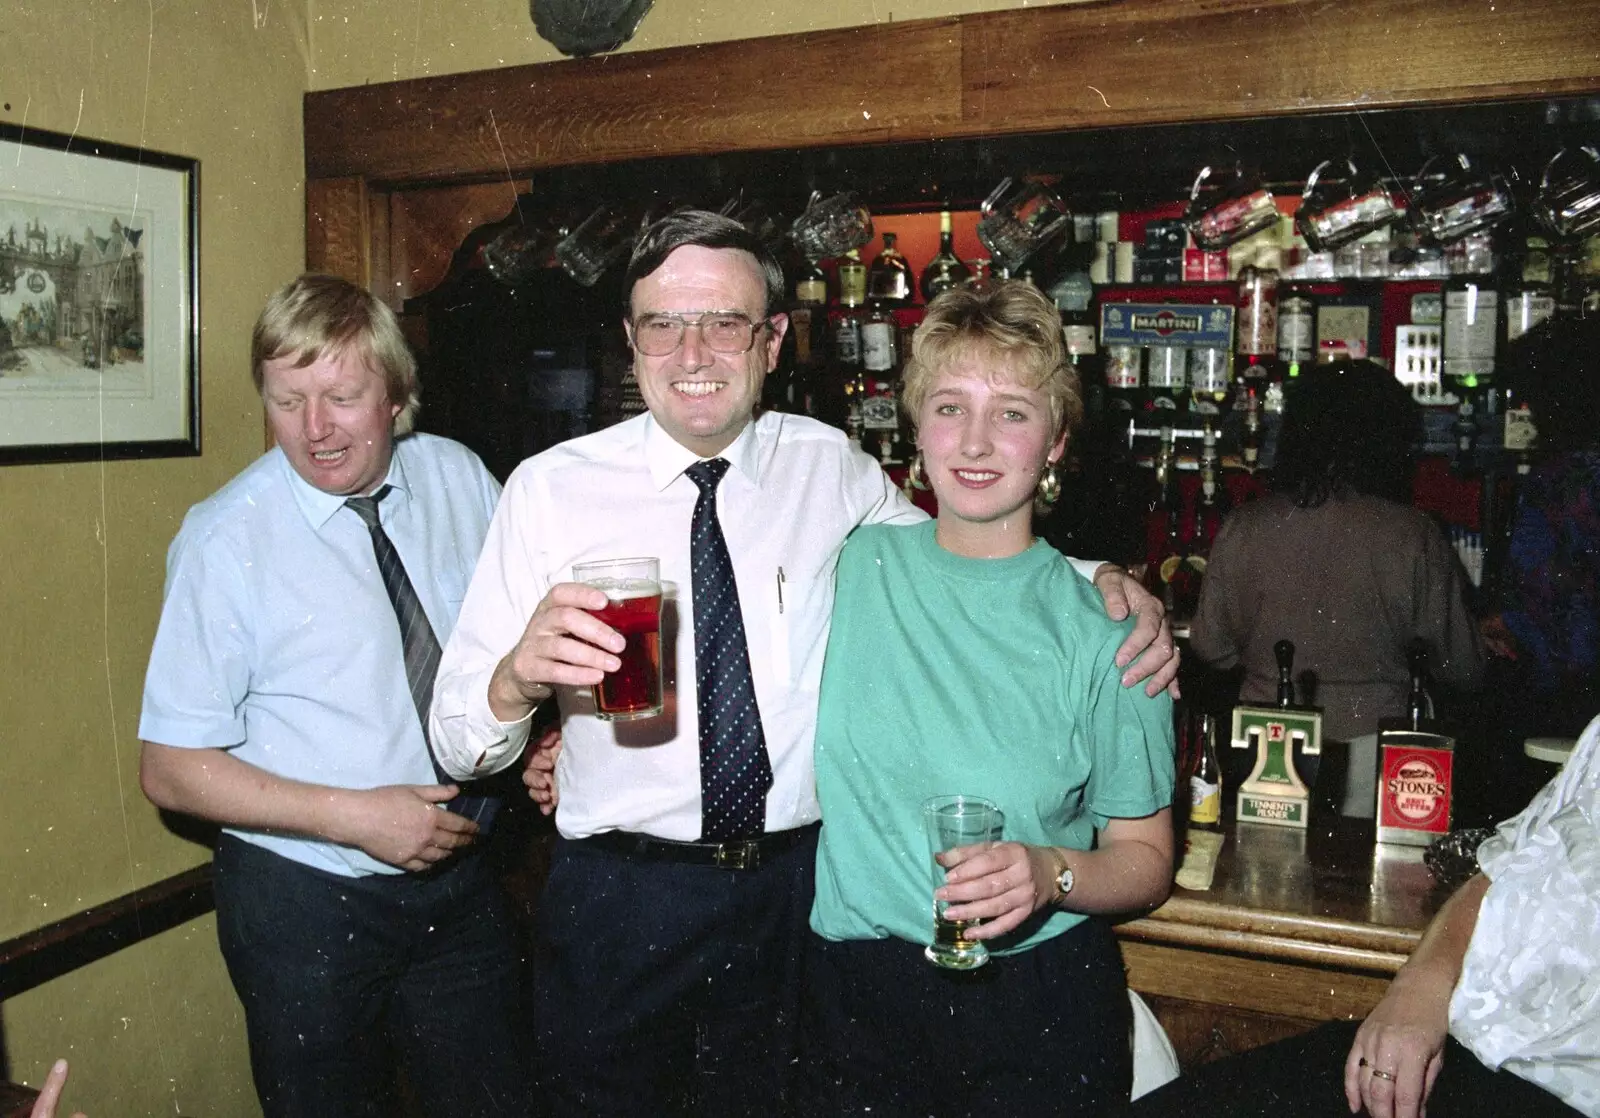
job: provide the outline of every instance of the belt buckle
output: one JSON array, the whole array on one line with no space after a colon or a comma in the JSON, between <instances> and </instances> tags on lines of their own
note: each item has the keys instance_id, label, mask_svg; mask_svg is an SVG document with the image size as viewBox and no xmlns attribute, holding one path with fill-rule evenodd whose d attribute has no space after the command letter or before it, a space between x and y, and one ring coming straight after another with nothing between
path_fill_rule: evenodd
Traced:
<instances>
[{"instance_id":1,"label":"belt buckle","mask_svg":"<svg viewBox=\"0 0 1600 1118\"><path fill-rule=\"evenodd\" d=\"M759 862L759 846L756 840L746 840L735 844L721 844L717 847L714 857L714 862L718 867L736 870L756 869Z\"/></svg>"}]
</instances>

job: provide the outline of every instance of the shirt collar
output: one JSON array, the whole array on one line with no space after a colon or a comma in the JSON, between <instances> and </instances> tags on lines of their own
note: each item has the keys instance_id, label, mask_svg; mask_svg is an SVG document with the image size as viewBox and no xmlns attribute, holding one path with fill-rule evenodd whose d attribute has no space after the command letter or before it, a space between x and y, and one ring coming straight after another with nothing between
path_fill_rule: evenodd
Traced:
<instances>
[{"instance_id":1,"label":"shirt collar","mask_svg":"<svg viewBox=\"0 0 1600 1118\"><path fill-rule=\"evenodd\" d=\"M345 505L347 497L322 491L309 483L296 472L281 448L277 448L281 467L296 503L310 525L318 531ZM382 484L389 486L395 491L384 498L385 503L408 503L411 497L400 450L401 443L397 441L393 449L389 470Z\"/></svg>"},{"instance_id":2,"label":"shirt collar","mask_svg":"<svg viewBox=\"0 0 1600 1118\"><path fill-rule=\"evenodd\" d=\"M644 453L652 482L658 491L664 490L693 464L703 459L668 435L650 414L645 416ZM744 475L754 486L760 482L760 440L758 432L759 419L752 419L731 444L716 456L728 461L732 469Z\"/></svg>"}]
</instances>

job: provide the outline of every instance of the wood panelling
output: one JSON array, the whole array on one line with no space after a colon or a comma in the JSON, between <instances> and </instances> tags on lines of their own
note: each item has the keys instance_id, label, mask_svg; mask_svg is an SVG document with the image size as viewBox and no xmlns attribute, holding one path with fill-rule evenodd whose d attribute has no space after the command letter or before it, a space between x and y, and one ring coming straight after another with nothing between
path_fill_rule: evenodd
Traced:
<instances>
[{"instance_id":1,"label":"wood panelling","mask_svg":"<svg viewBox=\"0 0 1600 1118\"><path fill-rule=\"evenodd\" d=\"M305 102L307 173L310 178L356 175L383 182L505 179L539 168L667 155L924 138L957 128L961 113L960 20L936 20L838 30L541 64L308 94Z\"/></svg>"},{"instance_id":2,"label":"wood panelling","mask_svg":"<svg viewBox=\"0 0 1600 1118\"><path fill-rule=\"evenodd\" d=\"M375 218L373 245L387 247L380 260L375 254L372 290L396 307L406 299L430 291L442 280L458 247L475 228L507 218L516 204L516 187L505 181L413 191L394 192L381 196L384 202L382 219ZM383 237L378 235L376 227L378 219L386 225Z\"/></svg>"},{"instance_id":3,"label":"wood panelling","mask_svg":"<svg viewBox=\"0 0 1600 1118\"><path fill-rule=\"evenodd\" d=\"M1008 134L1141 123L1199 121L1358 107L1560 95L1600 89L1597 0L1530 0L1496 5L1448 0L1108 0L564 61L307 94L305 102L306 165L309 179L357 176L381 184L514 179L539 168L663 156Z\"/></svg>"},{"instance_id":4,"label":"wood panelling","mask_svg":"<svg viewBox=\"0 0 1600 1118\"><path fill-rule=\"evenodd\" d=\"M308 270L336 275L363 286L370 286L370 231L365 183L359 175L334 179L313 179L307 182L306 209L306 258Z\"/></svg>"},{"instance_id":5,"label":"wood panelling","mask_svg":"<svg viewBox=\"0 0 1600 1118\"><path fill-rule=\"evenodd\" d=\"M1262 1013L1320 1021L1364 1017L1381 999L1388 986L1387 977L1220 952L1122 940L1121 949L1130 987L1140 992L1247 1013Z\"/></svg>"},{"instance_id":6,"label":"wood panelling","mask_svg":"<svg viewBox=\"0 0 1600 1118\"><path fill-rule=\"evenodd\" d=\"M1175 4L1161 0L1128 0L1090 7L1012 10L969 19L963 26L964 126L976 132L1027 132L1123 124L1215 120L1327 110L1565 94L1593 90L1600 79L1600 36L1594 31L1600 5L1546 0L1514 5L1435 0L1272 0L1247 4L1213 0Z\"/></svg>"}]
</instances>

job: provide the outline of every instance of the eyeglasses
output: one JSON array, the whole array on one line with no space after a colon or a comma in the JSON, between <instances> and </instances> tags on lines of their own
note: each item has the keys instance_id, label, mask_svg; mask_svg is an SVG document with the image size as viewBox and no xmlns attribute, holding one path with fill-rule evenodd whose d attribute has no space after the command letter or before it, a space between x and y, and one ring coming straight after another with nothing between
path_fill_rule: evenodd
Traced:
<instances>
[{"instance_id":1,"label":"eyeglasses","mask_svg":"<svg viewBox=\"0 0 1600 1118\"><path fill-rule=\"evenodd\" d=\"M666 356L675 352L683 342L686 329L692 325L698 329L702 342L712 351L725 354L747 353L754 344L757 332L771 324L768 318L755 323L741 312L705 312L692 317L673 313L650 313L639 316L633 323L632 332L633 343L638 352L647 356Z\"/></svg>"}]
</instances>

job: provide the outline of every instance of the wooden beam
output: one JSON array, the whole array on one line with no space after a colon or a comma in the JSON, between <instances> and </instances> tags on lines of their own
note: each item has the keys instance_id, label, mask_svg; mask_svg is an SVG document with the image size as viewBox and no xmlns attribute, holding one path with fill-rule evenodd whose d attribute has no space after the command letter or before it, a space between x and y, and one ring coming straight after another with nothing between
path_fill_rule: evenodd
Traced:
<instances>
[{"instance_id":1,"label":"wooden beam","mask_svg":"<svg viewBox=\"0 0 1600 1118\"><path fill-rule=\"evenodd\" d=\"M606 56L311 93L305 99L306 167L310 180L352 177L383 185L515 179L545 168L653 157L876 143L1336 110L1357 107L1570 95L1600 89L1600 0L1520 0L1517 5L1421 0L1106 0Z\"/></svg>"}]
</instances>

